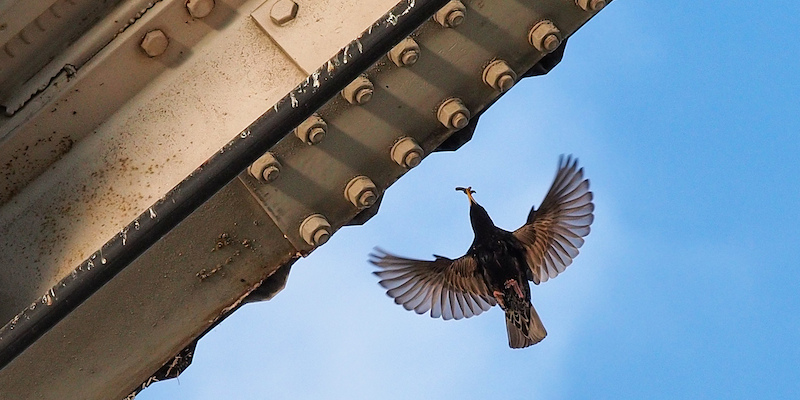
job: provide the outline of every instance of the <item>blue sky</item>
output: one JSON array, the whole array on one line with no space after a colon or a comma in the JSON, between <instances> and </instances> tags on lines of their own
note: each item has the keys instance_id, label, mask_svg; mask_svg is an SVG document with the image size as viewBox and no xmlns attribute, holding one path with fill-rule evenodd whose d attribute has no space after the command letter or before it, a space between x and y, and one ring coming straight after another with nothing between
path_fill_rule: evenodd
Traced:
<instances>
[{"instance_id":1,"label":"blue sky","mask_svg":"<svg viewBox=\"0 0 800 400\"><path fill-rule=\"evenodd\" d=\"M787 1L738 2L653 2L617 0L571 38L563 63L547 76L523 80L482 117L475 138L456 153L435 153L388 190L378 215L365 226L341 229L326 245L295 265L286 289L270 302L245 306L199 342L194 363L178 380L160 382L141 393L137 399L454 398L465 399L800 398L800 267L796 251L800 222L800 53L797 25L800 3ZM433 253L455 257L464 253L472 239L466 198L453 187L471 185L497 225L511 230L522 224L531 205L540 203L554 174L561 153L578 155L595 193L596 219L580 255L564 274L533 289L533 301L550 335L540 344L517 352L508 348L502 313L498 308L468 320L443 321L405 311L384 294L365 257L375 245L409 257L428 257Z\"/></svg>"}]
</instances>

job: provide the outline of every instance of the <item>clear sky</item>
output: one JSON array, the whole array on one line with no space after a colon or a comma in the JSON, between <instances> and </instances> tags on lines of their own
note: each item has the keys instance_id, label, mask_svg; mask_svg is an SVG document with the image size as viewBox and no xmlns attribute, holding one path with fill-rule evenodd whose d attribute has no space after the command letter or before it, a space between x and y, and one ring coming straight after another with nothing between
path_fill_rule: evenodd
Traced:
<instances>
[{"instance_id":1,"label":"clear sky","mask_svg":"<svg viewBox=\"0 0 800 400\"><path fill-rule=\"evenodd\" d=\"M324 246L294 266L286 289L270 302L246 305L200 341L193 364L176 380L158 383L141 393L137 399L367 399L450 398L455 399L800 398L800 263L796 244L800 235L800 3L792 1L728 2L681 0L672 2L617 0L571 38L563 62L547 76L523 80L482 117L474 139L455 153L435 153L388 190L378 215L363 227L343 228ZM582 252L564 274L533 289L533 301L550 335L543 342L525 350L509 350L502 312L497 308L469 320L443 321L404 310L384 294L366 259L374 245L407 257L461 256L472 241L467 198L453 187L471 185L497 225L512 230L522 224L531 205L539 204L554 176L558 156L566 152L578 156L595 193L596 218Z\"/></svg>"}]
</instances>

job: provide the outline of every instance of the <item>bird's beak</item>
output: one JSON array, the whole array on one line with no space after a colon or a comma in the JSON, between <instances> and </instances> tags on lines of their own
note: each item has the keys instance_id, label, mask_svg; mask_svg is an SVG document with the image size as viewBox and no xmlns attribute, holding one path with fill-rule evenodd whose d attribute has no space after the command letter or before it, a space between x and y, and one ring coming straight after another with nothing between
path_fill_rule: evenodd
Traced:
<instances>
[{"instance_id":1,"label":"bird's beak","mask_svg":"<svg viewBox=\"0 0 800 400\"><path fill-rule=\"evenodd\" d=\"M473 191L471 187L465 187L467 188L461 187L454 188L458 191L462 191L463 192L467 195L470 202L471 203L476 203L472 195L472 194L477 192Z\"/></svg>"}]
</instances>

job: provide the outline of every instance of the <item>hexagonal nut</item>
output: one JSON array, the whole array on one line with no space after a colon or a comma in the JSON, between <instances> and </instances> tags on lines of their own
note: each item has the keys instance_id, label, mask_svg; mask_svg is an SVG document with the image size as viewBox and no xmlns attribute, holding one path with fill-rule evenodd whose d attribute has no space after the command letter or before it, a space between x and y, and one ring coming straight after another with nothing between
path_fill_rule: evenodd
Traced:
<instances>
[{"instance_id":1,"label":"hexagonal nut","mask_svg":"<svg viewBox=\"0 0 800 400\"><path fill-rule=\"evenodd\" d=\"M361 75L349 84L342 90L341 94L349 103L353 104L362 105L370 101L373 95L374 87L371 81L364 75Z\"/></svg>"},{"instance_id":2,"label":"hexagonal nut","mask_svg":"<svg viewBox=\"0 0 800 400\"><path fill-rule=\"evenodd\" d=\"M283 26L296 18L299 8L298 4L291 0L277 0L270 10L270 17L273 22L274 23L279 26Z\"/></svg>"},{"instance_id":3,"label":"hexagonal nut","mask_svg":"<svg viewBox=\"0 0 800 400\"><path fill-rule=\"evenodd\" d=\"M200 19L205 17L210 14L215 6L215 0L187 0L185 5L190 15L194 18Z\"/></svg>"},{"instance_id":4,"label":"hexagonal nut","mask_svg":"<svg viewBox=\"0 0 800 400\"><path fill-rule=\"evenodd\" d=\"M434 14L434 20L444 27L447 28L454 28L460 25L464 21L466 10L466 8L462 2L457 0L453 0L449 2Z\"/></svg>"},{"instance_id":5,"label":"hexagonal nut","mask_svg":"<svg viewBox=\"0 0 800 400\"><path fill-rule=\"evenodd\" d=\"M169 41L166 35L161 30L157 29L146 33L140 45L147 55L152 58L160 55L164 53L169 45Z\"/></svg>"},{"instance_id":6,"label":"hexagonal nut","mask_svg":"<svg viewBox=\"0 0 800 400\"><path fill-rule=\"evenodd\" d=\"M302 221L299 228L299 233L303 240L311 246L316 247L326 243L332 234L332 229L330 224L326 218L321 214L312 214Z\"/></svg>"},{"instance_id":7,"label":"hexagonal nut","mask_svg":"<svg viewBox=\"0 0 800 400\"><path fill-rule=\"evenodd\" d=\"M390 60L400 67L413 65L418 60L420 52L420 46L411 38L406 38L393 48L388 54Z\"/></svg>"},{"instance_id":8,"label":"hexagonal nut","mask_svg":"<svg viewBox=\"0 0 800 400\"><path fill-rule=\"evenodd\" d=\"M561 43L562 37L560 30L549 20L539 21L530 31L528 39L530 44L534 46L538 51L545 53L549 53L557 49Z\"/></svg>"},{"instance_id":9,"label":"hexagonal nut","mask_svg":"<svg viewBox=\"0 0 800 400\"><path fill-rule=\"evenodd\" d=\"M324 138L327 133L327 124L319 115L315 113L298 126L294 131L294 134L302 141L307 144L312 145L320 143Z\"/></svg>"},{"instance_id":10,"label":"hexagonal nut","mask_svg":"<svg viewBox=\"0 0 800 400\"><path fill-rule=\"evenodd\" d=\"M354 178L349 181L345 188L344 193L345 198L351 202L355 206L359 209L364 209L374 205L378 197L378 189L371 179L362 175Z\"/></svg>"},{"instance_id":11,"label":"hexagonal nut","mask_svg":"<svg viewBox=\"0 0 800 400\"><path fill-rule=\"evenodd\" d=\"M599 11L607 5L606 0L576 0L576 4L581 8L586 11L595 12Z\"/></svg>"},{"instance_id":12,"label":"hexagonal nut","mask_svg":"<svg viewBox=\"0 0 800 400\"><path fill-rule=\"evenodd\" d=\"M420 164L421 161L424 154L424 151L412 137L403 137L395 143L391 149L390 154L393 161L402 167L409 169L413 168Z\"/></svg>"},{"instance_id":13,"label":"hexagonal nut","mask_svg":"<svg viewBox=\"0 0 800 400\"><path fill-rule=\"evenodd\" d=\"M280 173L281 165L273 153L267 152L254 162L247 170L250 175L262 182L269 183L277 179Z\"/></svg>"},{"instance_id":14,"label":"hexagonal nut","mask_svg":"<svg viewBox=\"0 0 800 400\"><path fill-rule=\"evenodd\" d=\"M449 129L457 130L465 127L469 122L470 112L459 98L451 98L444 101L439 107L437 113L437 118L443 125Z\"/></svg>"},{"instance_id":15,"label":"hexagonal nut","mask_svg":"<svg viewBox=\"0 0 800 400\"><path fill-rule=\"evenodd\" d=\"M484 83L496 90L502 93L510 89L515 83L517 78L516 74L504 60L494 60L484 68L482 76Z\"/></svg>"}]
</instances>

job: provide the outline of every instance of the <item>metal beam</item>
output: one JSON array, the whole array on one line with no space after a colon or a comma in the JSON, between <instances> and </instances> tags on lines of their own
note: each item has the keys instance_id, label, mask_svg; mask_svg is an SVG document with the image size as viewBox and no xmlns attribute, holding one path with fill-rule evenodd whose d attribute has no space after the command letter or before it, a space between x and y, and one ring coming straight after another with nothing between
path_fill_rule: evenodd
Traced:
<instances>
[{"instance_id":1,"label":"metal beam","mask_svg":"<svg viewBox=\"0 0 800 400\"><path fill-rule=\"evenodd\" d=\"M303 121L338 93L362 72L381 58L394 46L446 4L446 0L407 0L401 2L360 36L344 48L322 67L289 93L202 165L82 263L48 292L42 302L37 302L19 314L0 330L0 370L6 366L29 346L143 253Z\"/></svg>"}]
</instances>

